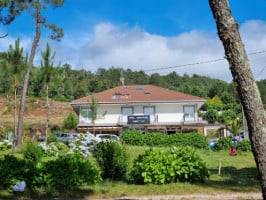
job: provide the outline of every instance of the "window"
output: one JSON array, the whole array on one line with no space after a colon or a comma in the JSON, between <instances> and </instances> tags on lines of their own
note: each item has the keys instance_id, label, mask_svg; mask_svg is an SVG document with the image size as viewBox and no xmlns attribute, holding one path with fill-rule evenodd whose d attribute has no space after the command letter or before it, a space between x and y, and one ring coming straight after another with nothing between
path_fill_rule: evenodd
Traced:
<instances>
[{"instance_id":1,"label":"window","mask_svg":"<svg viewBox=\"0 0 266 200\"><path fill-rule=\"evenodd\" d=\"M154 115L155 113L155 107L153 106L144 106L143 109L143 113L146 115Z\"/></svg>"},{"instance_id":2,"label":"window","mask_svg":"<svg viewBox=\"0 0 266 200\"><path fill-rule=\"evenodd\" d=\"M117 93L113 95L113 99L120 99L121 98L121 94L119 93Z\"/></svg>"},{"instance_id":3,"label":"window","mask_svg":"<svg viewBox=\"0 0 266 200\"><path fill-rule=\"evenodd\" d=\"M126 99L130 98L130 95L129 94L125 94L117 93L115 94L114 94L112 98L115 99Z\"/></svg>"},{"instance_id":4,"label":"window","mask_svg":"<svg viewBox=\"0 0 266 200\"><path fill-rule=\"evenodd\" d=\"M122 112L121 110L122 114L123 115L127 115L125 116L132 115L133 115L133 107L122 107Z\"/></svg>"},{"instance_id":5,"label":"window","mask_svg":"<svg viewBox=\"0 0 266 200\"><path fill-rule=\"evenodd\" d=\"M183 107L184 111L184 120L187 121L195 121L195 106L185 106Z\"/></svg>"},{"instance_id":6,"label":"window","mask_svg":"<svg viewBox=\"0 0 266 200\"><path fill-rule=\"evenodd\" d=\"M133 107L122 107L121 110L122 115L121 122L125 122L124 123L128 121L128 116L133 115Z\"/></svg>"},{"instance_id":7,"label":"window","mask_svg":"<svg viewBox=\"0 0 266 200\"><path fill-rule=\"evenodd\" d=\"M155 106L145 106L144 105L143 110L144 115L149 115L149 118L150 122L155 122Z\"/></svg>"},{"instance_id":8,"label":"window","mask_svg":"<svg viewBox=\"0 0 266 200\"><path fill-rule=\"evenodd\" d=\"M86 108L82 108L81 111L81 116L85 118L91 118L92 114L91 109L88 108L84 109Z\"/></svg>"}]
</instances>

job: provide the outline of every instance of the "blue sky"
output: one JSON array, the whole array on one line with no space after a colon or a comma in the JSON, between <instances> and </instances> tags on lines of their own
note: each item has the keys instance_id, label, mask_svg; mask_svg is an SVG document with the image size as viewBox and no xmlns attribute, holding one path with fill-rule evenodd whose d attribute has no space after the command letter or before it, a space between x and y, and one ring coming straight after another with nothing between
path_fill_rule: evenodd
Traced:
<instances>
[{"instance_id":1,"label":"blue sky","mask_svg":"<svg viewBox=\"0 0 266 200\"><path fill-rule=\"evenodd\" d=\"M215 23L207 0L99 0L65 0L64 6L57 9L49 9L44 13L50 23L54 23L64 29L65 36L60 43L48 39L49 31L42 29L42 35L35 59L35 66L40 64L40 51L45 49L45 45L48 41L56 53L56 59L63 64L67 63L71 65L73 69L85 69L94 72L99 68L121 67L125 69L142 70L149 74L158 73L162 75L175 71L181 75L186 74L190 75L195 74L203 75L228 81L233 80L226 60L213 61L224 57L223 48L218 38ZM230 4L234 17L240 25L240 30L249 58L253 73L257 80L266 79L266 0L230 0ZM34 32L34 23L30 14L26 13L18 17L10 26L0 26L0 34L9 33L8 37L1 40L0 51L6 51L9 44L14 44L15 39L20 38L25 50L29 52L33 40ZM194 63L201 63L203 64L189 65Z\"/></svg>"}]
</instances>

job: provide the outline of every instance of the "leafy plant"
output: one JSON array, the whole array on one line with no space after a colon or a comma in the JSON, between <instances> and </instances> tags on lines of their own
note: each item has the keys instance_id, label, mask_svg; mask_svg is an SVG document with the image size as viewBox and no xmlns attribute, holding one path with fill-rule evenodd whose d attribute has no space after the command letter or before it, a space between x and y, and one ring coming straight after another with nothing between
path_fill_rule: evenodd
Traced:
<instances>
[{"instance_id":1,"label":"leafy plant","mask_svg":"<svg viewBox=\"0 0 266 200\"><path fill-rule=\"evenodd\" d=\"M19 181L25 180L24 179L23 175L24 175L26 171L25 167L26 165L26 161L22 159L16 158L15 156L11 155L5 155L4 158L0 159L0 186L5 189L6 189L14 185Z\"/></svg>"},{"instance_id":2,"label":"leafy plant","mask_svg":"<svg viewBox=\"0 0 266 200\"><path fill-rule=\"evenodd\" d=\"M129 158L126 152L126 150L124 146L117 142L109 141L105 142L101 142L98 144L93 152L93 154L100 167L102 171L102 177L105 178L120 180L125 178L125 177L127 170Z\"/></svg>"},{"instance_id":3,"label":"leafy plant","mask_svg":"<svg viewBox=\"0 0 266 200\"><path fill-rule=\"evenodd\" d=\"M11 148L12 147L12 143L5 141L1 142L0 143L0 150L4 151Z\"/></svg>"},{"instance_id":4,"label":"leafy plant","mask_svg":"<svg viewBox=\"0 0 266 200\"><path fill-rule=\"evenodd\" d=\"M243 151L251 151L252 150L250 141L248 140L242 140L238 142L237 145L237 149Z\"/></svg>"},{"instance_id":5,"label":"leafy plant","mask_svg":"<svg viewBox=\"0 0 266 200\"><path fill-rule=\"evenodd\" d=\"M52 160L46 163L45 164L44 169L47 175L47 179L49 180L50 186L60 190L66 190L73 189L84 184L92 184L97 182L101 180L100 171L99 167L90 159L84 158L82 155L74 153L75 154L68 154L60 156L55 160Z\"/></svg>"},{"instance_id":6,"label":"leafy plant","mask_svg":"<svg viewBox=\"0 0 266 200\"><path fill-rule=\"evenodd\" d=\"M142 133L138 131L134 130L128 130L130 131L126 131L122 134L121 139L121 140L123 143L132 145L139 146L145 145L145 141Z\"/></svg>"},{"instance_id":7,"label":"leafy plant","mask_svg":"<svg viewBox=\"0 0 266 200\"><path fill-rule=\"evenodd\" d=\"M23 149L22 150L23 157L27 160L29 160L35 162L39 162L43 156L43 153L42 148L35 143L31 142L27 142Z\"/></svg>"},{"instance_id":8,"label":"leafy plant","mask_svg":"<svg viewBox=\"0 0 266 200\"><path fill-rule=\"evenodd\" d=\"M149 146L159 146L163 147L180 146L184 146L182 147L189 146L194 147L200 149L208 149L209 147L208 141L206 137L201 134L197 133L190 133L176 134L168 135L160 133L151 133L143 134L137 131L127 131L122 134L121 139L123 143L131 145L142 146L144 145Z\"/></svg>"},{"instance_id":9,"label":"leafy plant","mask_svg":"<svg viewBox=\"0 0 266 200\"><path fill-rule=\"evenodd\" d=\"M231 148L233 144L232 141L231 137L221 137L223 138L219 138L215 144L214 146L214 150L226 150Z\"/></svg>"},{"instance_id":10,"label":"leafy plant","mask_svg":"<svg viewBox=\"0 0 266 200\"><path fill-rule=\"evenodd\" d=\"M69 129L69 130L74 129L76 128L78 124L78 120L76 116L72 113L68 113L70 114L65 118L64 123L64 128Z\"/></svg>"},{"instance_id":11,"label":"leafy plant","mask_svg":"<svg viewBox=\"0 0 266 200\"><path fill-rule=\"evenodd\" d=\"M58 138L55 136L57 135L51 134L49 136L48 134L47 143L58 142Z\"/></svg>"},{"instance_id":12,"label":"leafy plant","mask_svg":"<svg viewBox=\"0 0 266 200\"><path fill-rule=\"evenodd\" d=\"M157 184L163 184L181 181L196 182L202 182L209 176L207 168L205 162L196 154L194 149L190 148L178 148L174 147L167 151L163 151L151 149L147 150L144 154L138 156L138 158L134 161L132 170L129 175L129 181L140 184L146 184L150 183Z\"/></svg>"},{"instance_id":13,"label":"leafy plant","mask_svg":"<svg viewBox=\"0 0 266 200\"><path fill-rule=\"evenodd\" d=\"M205 117L208 122L208 123L213 124L217 121L218 116L218 112L217 111L213 109L210 109L206 112Z\"/></svg>"}]
</instances>

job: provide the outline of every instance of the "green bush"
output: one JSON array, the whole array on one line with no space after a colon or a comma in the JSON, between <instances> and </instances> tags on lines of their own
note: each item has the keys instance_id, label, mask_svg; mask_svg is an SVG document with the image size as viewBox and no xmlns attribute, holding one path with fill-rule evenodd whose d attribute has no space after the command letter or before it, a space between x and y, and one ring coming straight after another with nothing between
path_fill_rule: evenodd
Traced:
<instances>
[{"instance_id":1,"label":"green bush","mask_svg":"<svg viewBox=\"0 0 266 200\"><path fill-rule=\"evenodd\" d=\"M223 138L219 138L216 142L214 146L214 150L227 150L229 149L233 146L232 139L231 137L221 137Z\"/></svg>"},{"instance_id":2,"label":"green bush","mask_svg":"<svg viewBox=\"0 0 266 200\"><path fill-rule=\"evenodd\" d=\"M1 188L7 189L8 188L15 185L18 181L20 181L24 180L24 175L26 171L25 167L26 165L26 161L22 159L17 158L12 155L5 155L3 159L2 157L0 160L0 184Z\"/></svg>"},{"instance_id":3,"label":"green bush","mask_svg":"<svg viewBox=\"0 0 266 200\"><path fill-rule=\"evenodd\" d=\"M16 157L12 155L5 155L3 159L0 160L0 188L8 189L12 189L12 188L16 183L21 181L25 181L27 185L27 188L32 189L36 186L43 185L43 179L41 182L40 179L42 169L42 165L39 165L35 162L30 160L22 159Z\"/></svg>"},{"instance_id":4,"label":"green bush","mask_svg":"<svg viewBox=\"0 0 266 200\"><path fill-rule=\"evenodd\" d=\"M134 161L132 170L129 174L129 181L134 183L141 184L150 184L148 183L157 184L163 184L181 181L182 183L183 181L194 182L203 182L209 176L207 168L205 162L196 154L194 149L188 147L184 148L179 148L173 147L172 149L167 151L163 151L151 149L147 150L144 154L138 156L138 158Z\"/></svg>"},{"instance_id":5,"label":"green bush","mask_svg":"<svg viewBox=\"0 0 266 200\"><path fill-rule=\"evenodd\" d=\"M251 151L252 150L250 141L248 140L241 140L241 141L237 143L237 150L244 151Z\"/></svg>"},{"instance_id":6,"label":"green bush","mask_svg":"<svg viewBox=\"0 0 266 200\"><path fill-rule=\"evenodd\" d=\"M22 152L23 156L26 160L29 160L35 162L39 162L43 156L44 155L43 152L42 148L35 143L31 142L27 142L25 146L22 148Z\"/></svg>"},{"instance_id":7,"label":"green bush","mask_svg":"<svg viewBox=\"0 0 266 200\"><path fill-rule=\"evenodd\" d=\"M200 149L208 149L209 147L208 139L204 136L202 134L196 133L191 133L171 134L171 135L159 133L151 133L143 134L139 132L135 131L127 131L122 134L121 138L122 142L126 144L138 146L142 146L144 145L153 147L154 146L166 147L177 146L183 146L181 147L189 146Z\"/></svg>"},{"instance_id":8,"label":"green bush","mask_svg":"<svg viewBox=\"0 0 266 200\"><path fill-rule=\"evenodd\" d=\"M46 174L47 183L49 183L49 186L59 190L66 190L73 189L79 186L86 184L92 184L97 182L101 180L100 171L99 167L90 159L85 158L79 154L68 154L59 156L56 160L52 160L44 164L44 171Z\"/></svg>"},{"instance_id":9,"label":"green bush","mask_svg":"<svg viewBox=\"0 0 266 200\"><path fill-rule=\"evenodd\" d=\"M64 128L69 129L69 130L74 129L76 128L78 124L78 120L75 114L71 113L69 113L69 114L64 120Z\"/></svg>"},{"instance_id":10,"label":"green bush","mask_svg":"<svg viewBox=\"0 0 266 200\"><path fill-rule=\"evenodd\" d=\"M135 130L128 130L130 131L125 131L122 135L121 137L121 141L126 144L128 144L136 146L141 146L145 145L144 136L145 135L140 132Z\"/></svg>"},{"instance_id":11,"label":"green bush","mask_svg":"<svg viewBox=\"0 0 266 200\"><path fill-rule=\"evenodd\" d=\"M102 176L103 178L107 178L115 180L119 180L124 179L126 174L128 165L129 157L124 146L119 143L119 142L108 141L106 142L100 142L96 147L93 152L93 154L100 167L102 171Z\"/></svg>"},{"instance_id":12,"label":"green bush","mask_svg":"<svg viewBox=\"0 0 266 200\"><path fill-rule=\"evenodd\" d=\"M4 151L11 148L12 146L9 142L5 141L3 142L1 142L0 146L0 150L3 151Z\"/></svg>"},{"instance_id":13,"label":"green bush","mask_svg":"<svg viewBox=\"0 0 266 200\"><path fill-rule=\"evenodd\" d=\"M57 139L56 135L52 134L50 134L47 139L47 143L50 144L48 143L58 142L58 137Z\"/></svg>"}]
</instances>

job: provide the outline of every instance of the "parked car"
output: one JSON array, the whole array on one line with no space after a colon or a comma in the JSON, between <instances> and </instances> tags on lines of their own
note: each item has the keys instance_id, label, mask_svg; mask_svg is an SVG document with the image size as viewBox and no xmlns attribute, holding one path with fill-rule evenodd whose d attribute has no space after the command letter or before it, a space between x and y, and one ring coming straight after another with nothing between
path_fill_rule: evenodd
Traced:
<instances>
[{"instance_id":1,"label":"parked car","mask_svg":"<svg viewBox=\"0 0 266 200\"><path fill-rule=\"evenodd\" d=\"M102 140L101 139L96 137L91 133L88 132L88 133L81 134L80 137L81 143L85 145L92 143L98 143Z\"/></svg>"},{"instance_id":2,"label":"parked car","mask_svg":"<svg viewBox=\"0 0 266 200\"><path fill-rule=\"evenodd\" d=\"M57 138L59 143L60 142L70 142L73 138L71 134L67 133L56 133L55 135Z\"/></svg>"},{"instance_id":3,"label":"parked car","mask_svg":"<svg viewBox=\"0 0 266 200\"><path fill-rule=\"evenodd\" d=\"M120 139L117 135L111 134L99 134L95 136L97 137L95 138L98 138L102 141L115 141Z\"/></svg>"}]
</instances>

